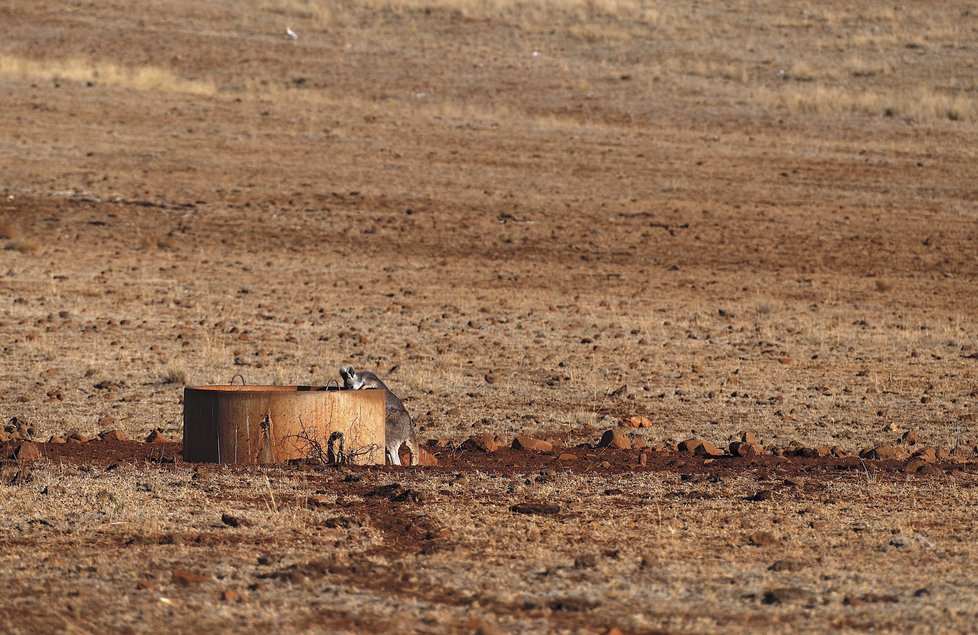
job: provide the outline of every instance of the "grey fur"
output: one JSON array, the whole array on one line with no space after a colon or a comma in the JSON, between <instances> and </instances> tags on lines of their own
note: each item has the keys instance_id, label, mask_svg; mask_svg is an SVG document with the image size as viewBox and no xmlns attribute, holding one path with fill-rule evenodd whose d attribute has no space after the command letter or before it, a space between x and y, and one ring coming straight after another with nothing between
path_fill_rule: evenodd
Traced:
<instances>
[{"instance_id":1,"label":"grey fur","mask_svg":"<svg viewBox=\"0 0 978 635\"><path fill-rule=\"evenodd\" d=\"M414 424L412 419L400 400L374 373L367 371L358 372L351 366L341 366L339 372L344 382L344 388L356 390L363 389L377 388L385 390L386 406L385 454L389 462L394 465L400 465L399 450L402 443L406 443L411 453L411 465L418 465L419 452Z\"/></svg>"}]
</instances>

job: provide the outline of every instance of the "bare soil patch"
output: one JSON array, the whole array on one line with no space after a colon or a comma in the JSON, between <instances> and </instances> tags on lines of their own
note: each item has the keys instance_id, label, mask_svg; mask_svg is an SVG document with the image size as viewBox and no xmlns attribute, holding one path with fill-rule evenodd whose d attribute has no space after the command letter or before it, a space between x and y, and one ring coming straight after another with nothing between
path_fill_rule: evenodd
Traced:
<instances>
[{"instance_id":1,"label":"bare soil patch","mask_svg":"<svg viewBox=\"0 0 978 635\"><path fill-rule=\"evenodd\" d=\"M347 0L326 4L292 0L203 4L178 0L164 5L8 3L0 8L0 375L3 483L0 487L0 631L295 631L721 632L970 630L974 624L978 343L974 51L975 11L965 3L717 3ZM400 395L441 464L426 469L283 467L248 469L184 464L179 455L184 384L227 383L237 373L253 384L322 385L345 363L374 370ZM469 438L498 436L505 446L491 453L463 445ZM516 435L527 435L544 451L511 449ZM37 441L16 459L14 434ZM80 442L114 429L127 439Z\"/></svg>"}]
</instances>

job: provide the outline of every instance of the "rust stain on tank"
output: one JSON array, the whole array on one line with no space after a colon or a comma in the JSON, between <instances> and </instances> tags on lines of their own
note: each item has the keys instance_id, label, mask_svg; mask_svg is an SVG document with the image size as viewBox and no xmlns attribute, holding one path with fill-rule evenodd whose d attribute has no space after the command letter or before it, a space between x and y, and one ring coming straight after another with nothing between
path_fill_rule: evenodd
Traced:
<instances>
[{"instance_id":1,"label":"rust stain on tank","mask_svg":"<svg viewBox=\"0 0 978 635\"><path fill-rule=\"evenodd\" d=\"M184 393L184 459L190 462L212 462L249 465L279 463L294 459L317 458L327 461L363 464L383 464L385 440L385 398L382 390L341 390L334 387L225 385L186 387Z\"/></svg>"}]
</instances>

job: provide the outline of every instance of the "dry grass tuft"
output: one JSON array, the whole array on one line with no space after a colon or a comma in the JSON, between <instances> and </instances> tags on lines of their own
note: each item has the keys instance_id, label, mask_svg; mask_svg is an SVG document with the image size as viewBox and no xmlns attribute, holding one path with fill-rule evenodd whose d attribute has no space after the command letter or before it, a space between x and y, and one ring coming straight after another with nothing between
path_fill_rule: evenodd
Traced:
<instances>
[{"instance_id":1,"label":"dry grass tuft","mask_svg":"<svg viewBox=\"0 0 978 635\"><path fill-rule=\"evenodd\" d=\"M755 100L760 104L782 108L792 112L827 114L846 113L857 113L889 117L897 117L923 121L931 120L978 121L978 103L962 95L948 94L922 86L915 91L854 90L850 88L826 86L815 83L784 84L779 90L760 89L755 94Z\"/></svg>"},{"instance_id":2,"label":"dry grass tuft","mask_svg":"<svg viewBox=\"0 0 978 635\"><path fill-rule=\"evenodd\" d=\"M184 369L176 368L168 368L161 378L161 382L164 384L179 385L187 385L187 374Z\"/></svg>"},{"instance_id":3,"label":"dry grass tuft","mask_svg":"<svg viewBox=\"0 0 978 635\"><path fill-rule=\"evenodd\" d=\"M76 57L59 60L39 60L8 54L0 54L0 75L55 81L61 80L122 87L138 90L184 93L200 95L211 95L217 92L216 86L209 81L187 79L180 77L168 69L152 66L125 66L105 61L97 61Z\"/></svg>"}]
</instances>

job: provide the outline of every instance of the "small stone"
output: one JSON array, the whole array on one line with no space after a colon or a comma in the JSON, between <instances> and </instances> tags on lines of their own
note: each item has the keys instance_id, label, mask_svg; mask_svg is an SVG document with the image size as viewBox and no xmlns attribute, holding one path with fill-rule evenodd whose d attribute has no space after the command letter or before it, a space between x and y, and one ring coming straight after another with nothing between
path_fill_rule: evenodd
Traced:
<instances>
[{"instance_id":1,"label":"small stone","mask_svg":"<svg viewBox=\"0 0 978 635\"><path fill-rule=\"evenodd\" d=\"M825 458L831 454L831 449L827 446L816 446L812 447L802 447L793 449L790 453L794 456L809 458Z\"/></svg>"},{"instance_id":2,"label":"small stone","mask_svg":"<svg viewBox=\"0 0 978 635\"><path fill-rule=\"evenodd\" d=\"M106 415L101 417L98 421L98 425L102 427L106 427L110 426L114 424L114 418L110 415Z\"/></svg>"},{"instance_id":3,"label":"small stone","mask_svg":"<svg viewBox=\"0 0 978 635\"><path fill-rule=\"evenodd\" d=\"M68 436L67 443L86 443L91 441L92 437L86 434L77 431Z\"/></svg>"},{"instance_id":4,"label":"small stone","mask_svg":"<svg viewBox=\"0 0 978 635\"><path fill-rule=\"evenodd\" d=\"M578 459L577 455L570 453L562 453L558 456L558 460L563 461L574 461Z\"/></svg>"},{"instance_id":5,"label":"small stone","mask_svg":"<svg viewBox=\"0 0 978 635\"><path fill-rule=\"evenodd\" d=\"M51 436L48 441L49 444L62 444L66 443L67 439L62 436Z\"/></svg>"},{"instance_id":6,"label":"small stone","mask_svg":"<svg viewBox=\"0 0 978 635\"><path fill-rule=\"evenodd\" d=\"M639 437L632 440L632 449L643 449L647 448L649 444L646 439Z\"/></svg>"},{"instance_id":7,"label":"small stone","mask_svg":"<svg viewBox=\"0 0 978 635\"><path fill-rule=\"evenodd\" d=\"M773 589L766 591L762 599L763 604L780 604L796 602L806 602L811 601L812 597L808 591L797 587L783 587Z\"/></svg>"},{"instance_id":8,"label":"small stone","mask_svg":"<svg viewBox=\"0 0 978 635\"><path fill-rule=\"evenodd\" d=\"M528 515L551 515L559 513L561 509L559 505L554 504L531 502L526 502L511 506L510 511L521 514Z\"/></svg>"},{"instance_id":9,"label":"small stone","mask_svg":"<svg viewBox=\"0 0 978 635\"><path fill-rule=\"evenodd\" d=\"M171 573L171 581L175 584L182 587L190 587L204 582L208 578L183 569L173 569Z\"/></svg>"},{"instance_id":10,"label":"small stone","mask_svg":"<svg viewBox=\"0 0 978 635\"><path fill-rule=\"evenodd\" d=\"M873 460L895 460L899 461L907 459L909 455L906 449L898 446L888 445L882 445L869 450L865 450L859 454L863 458Z\"/></svg>"},{"instance_id":11,"label":"small stone","mask_svg":"<svg viewBox=\"0 0 978 635\"><path fill-rule=\"evenodd\" d=\"M128 440L125 434L119 430L114 429L101 433L99 436L101 440L106 441L122 442Z\"/></svg>"},{"instance_id":12,"label":"small stone","mask_svg":"<svg viewBox=\"0 0 978 635\"><path fill-rule=\"evenodd\" d=\"M426 449L422 447L423 448L419 448L419 453L418 464L422 466L437 466L439 462L436 456L430 452Z\"/></svg>"},{"instance_id":13,"label":"small stone","mask_svg":"<svg viewBox=\"0 0 978 635\"><path fill-rule=\"evenodd\" d=\"M698 438L691 438L693 439L688 439L679 443L678 448L679 451L685 453L694 454L699 446L703 444L703 440Z\"/></svg>"},{"instance_id":14,"label":"small stone","mask_svg":"<svg viewBox=\"0 0 978 635\"><path fill-rule=\"evenodd\" d=\"M753 502L759 502L769 500L772 496L772 492L769 490L760 490L755 493L746 499Z\"/></svg>"},{"instance_id":15,"label":"small stone","mask_svg":"<svg viewBox=\"0 0 978 635\"><path fill-rule=\"evenodd\" d=\"M938 457L936 448L929 447L928 448L924 448L914 453L913 457L929 463L936 462Z\"/></svg>"},{"instance_id":16,"label":"small stone","mask_svg":"<svg viewBox=\"0 0 978 635\"><path fill-rule=\"evenodd\" d=\"M611 467L611 463L607 461L603 461L598 465L603 469L610 469Z\"/></svg>"},{"instance_id":17,"label":"small stone","mask_svg":"<svg viewBox=\"0 0 978 635\"><path fill-rule=\"evenodd\" d=\"M642 467L647 466L648 462L648 454L644 452L639 454L638 461L638 465Z\"/></svg>"},{"instance_id":18,"label":"small stone","mask_svg":"<svg viewBox=\"0 0 978 635\"><path fill-rule=\"evenodd\" d=\"M224 602L236 602L240 601L240 595L236 591L230 590L226 590L221 593L220 599Z\"/></svg>"},{"instance_id":19,"label":"small stone","mask_svg":"<svg viewBox=\"0 0 978 635\"><path fill-rule=\"evenodd\" d=\"M155 430L147 436L145 440L146 443L154 444L155 443L167 443L169 440L162 432L161 430Z\"/></svg>"},{"instance_id":20,"label":"small stone","mask_svg":"<svg viewBox=\"0 0 978 635\"><path fill-rule=\"evenodd\" d=\"M762 530L759 530L752 533L748 536L748 543L751 545L761 547L766 547L778 544L779 541L776 535L771 532Z\"/></svg>"},{"instance_id":21,"label":"small stone","mask_svg":"<svg viewBox=\"0 0 978 635\"><path fill-rule=\"evenodd\" d=\"M906 445L915 445L920 442L920 436L916 430L911 429L902 435L902 442Z\"/></svg>"},{"instance_id":22,"label":"small stone","mask_svg":"<svg viewBox=\"0 0 978 635\"><path fill-rule=\"evenodd\" d=\"M620 425L624 427L639 428L651 428L652 424L651 420L643 416L633 416L620 420Z\"/></svg>"},{"instance_id":23,"label":"small stone","mask_svg":"<svg viewBox=\"0 0 978 635\"><path fill-rule=\"evenodd\" d=\"M713 443L707 440L701 440L701 443L695 448L694 452L697 456L714 457L718 457L723 456L723 452L718 449Z\"/></svg>"},{"instance_id":24,"label":"small stone","mask_svg":"<svg viewBox=\"0 0 978 635\"><path fill-rule=\"evenodd\" d=\"M732 442L729 447L729 451L731 455L743 458L751 458L762 453L762 448L754 443L741 441L739 442Z\"/></svg>"},{"instance_id":25,"label":"small stone","mask_svg":"<svg viewBox=\"0 0 978 635\"><path fill-rule=\"evenodd\" d=\"M905 465L903 471L908 474L917 474L923 469L931 465L932 464L920 458L910 458Z\"/></svg>"},{"instance_id":26,"label":"small stone","mask_svg":"<svg viewBox=\"0 0 978 635\"><path fill-rule=\"evenodd\" d=\"M599 447L609 447L617 449L629 449L633 446L631 440L622 431L615 429L610 429L604 432L599 442Z\"/></svg>"},{"instance_id":27,"label":"small stone","mask_svg":"<svg viewBox=\"0 0 978 635\"><path fill-rule=\"evenodd\" d=\"M247 518L235 516L226 513L222 513L221 519L224 524L230 527L234 528L251 526L253 523L249 520Z\"/></svg>"},{"instance_id":28,"label":"small stone","mask_svg":"<svg viewBox=\"0 0 978 635\"><path fill-rule=\"evenodd\" d=\"M35 461L41 458L40 448L37 444L31 441L25 441L18 446L14 453L14 458L18 461Z\"/></svg>"},{"instance_id":29,"label":"small stone","mask_svg":"<svg viewBox=\"0 0 978 635\"><path fill-rule=\"evenodd\" d=\"M553 447L551 443L525 435L517 435L512 444L512 448L518 450L525 450L546 453L552 451Z\"/></svg>"},{"instance_id":30,"label":"small stone","mask_svg":"<svg viewBox=\"0 0 978 635\"><path fill-rule=\"evenodd\" d=\"M151 581L144 580L136 583L136 590L153 590L156 588L156 584Z\"/></svg>"},{"instance_id":31,"label":"small stone","mask_svg":"<svg viewBox=\"0 0 978 635\"><path fill-rule=\"evenodd\" d=\"M479 451L484 452L496 452L500 447L493 436L488 434L482 434L471 437L461 444L462 449Z\"/></svg>"},{"instance_id":32,"label":"small stone","mask_svg":"<svg viewBox=\"0 0 978 635\"><path fill-rule=\"evenodd\" d=\"M11 436L10 434L4 431L0 430L0 443L4 443L10 441L12 437Z\"/></svg>"},{"instance_id":33,"label":"small stone","mask_svg":"<svg viewBox=\"0 0 978 635\"><path fill-rule=\"evenodd\" d=\"M742 442L756 445L760 445L757 435L754 432L746 431L741 433L740 437Z\"/></svg>"}]
</instances>

